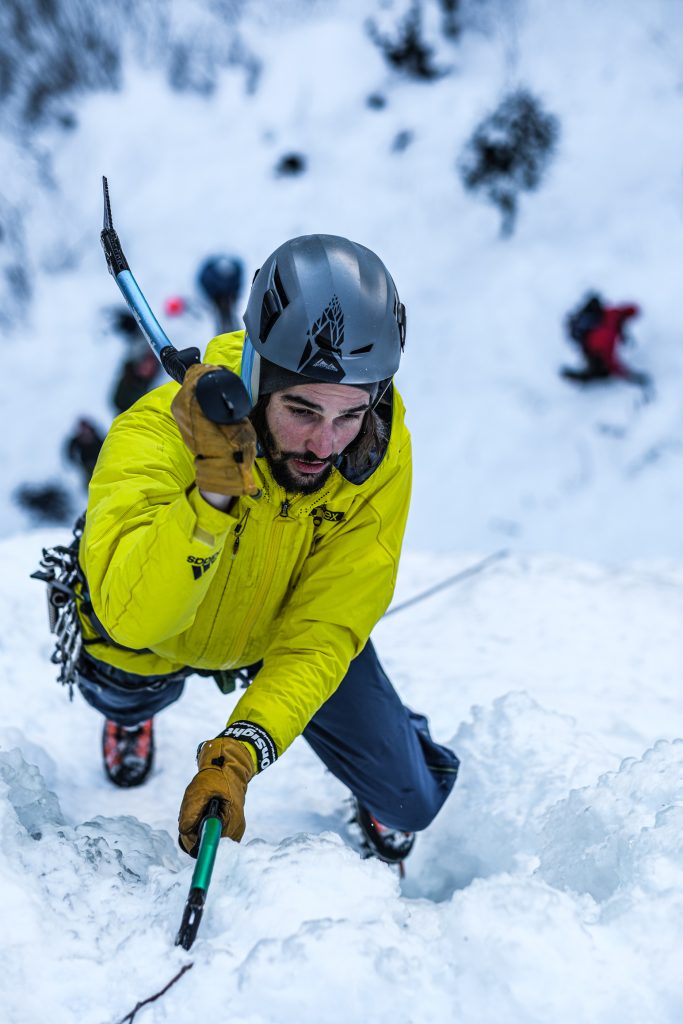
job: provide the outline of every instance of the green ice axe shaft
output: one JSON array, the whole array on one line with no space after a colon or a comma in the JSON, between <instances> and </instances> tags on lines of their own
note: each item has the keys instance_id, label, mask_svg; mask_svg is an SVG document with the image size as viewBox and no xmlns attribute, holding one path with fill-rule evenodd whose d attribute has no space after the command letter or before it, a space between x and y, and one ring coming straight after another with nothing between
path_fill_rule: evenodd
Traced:
<instances>
[{"instance_id":1,"label":"green ice axe shaft","mask_svg":"<svg viewBox=\"0 0 683 1024\"><path fill-rule=\"evenodd\" d=\"M175 945L180 945L186 950L190 949L196 937L201 919L210 882L222 829L222 822L220 816L220 801L214 797L208 804L200 828L199 849L180 928L175 941Z\"/></svg>"},{"instance_id":2,"label":"green ice axe shaft","mask_svg":"<svg viewBox=\"0 0 683 1024\"><path fill-rule=\"evenodd\" d=\"M107 177L103 176L104 221L100 237L108 268L143 334L168 375L181 384L189 367L200 362L200 350L194 347L178 351L171 342L158 322L131 271L116 230L113 225ZM247 392L239 376L223 367L204 375L197 384L197 399L204 415L213 422L220 424L231 424L243 419L250 413L251 405Z\"/></svg>"}]
</instances>

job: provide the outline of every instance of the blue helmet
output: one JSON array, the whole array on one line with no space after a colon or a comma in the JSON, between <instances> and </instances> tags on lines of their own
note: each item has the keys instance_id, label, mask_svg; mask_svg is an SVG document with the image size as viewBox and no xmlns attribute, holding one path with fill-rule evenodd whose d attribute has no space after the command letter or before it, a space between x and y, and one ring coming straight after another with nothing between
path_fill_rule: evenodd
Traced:
<instances>
[{"instance_id":1,"label":"blue helmet","mask_svg":"<svg viewBox=\"0 0 683 1024\"><path fill-rule=\"evenodd\" d=\"M206 259L199 268L197 279L199 285L211 301L218 303L227 301L234 302L238 295L242 285L243 271L243 263L236 257L225 255L215 255Z\"/></svg>"}]
</instances>

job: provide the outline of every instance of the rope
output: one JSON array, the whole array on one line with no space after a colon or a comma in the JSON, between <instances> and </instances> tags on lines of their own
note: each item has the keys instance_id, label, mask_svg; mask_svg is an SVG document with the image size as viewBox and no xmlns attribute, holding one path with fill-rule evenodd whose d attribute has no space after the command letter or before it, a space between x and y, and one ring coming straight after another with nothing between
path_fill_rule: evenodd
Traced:
<instances>
[{"instance_id":1,"label":"rope","mask_svg":"<svg viewBox=\"0 0 683 1024\"><path fill-rule=\"evenodd\" d=\"M479 562L431 587L417 595L399 604L392 607L385 613L384 619L413 605L452 585L479 573L492 564L507 557L510 549L500 549Z\"/></svg>"},{"instance_id":2,"label":"rope","mask_svg":"<svg viewBox=\"0 0 683 1024\"><path fill-rule=\"evenodd\" d=\"M118 1024L131 1024L139 1010L146 1005L155 1001L165 994L170 988L176 982L190 969L191 969L195 963L191 962L182 967L181 969L164 988L154 995L137 1003L133 1010L129 1012L126 1016L119 1021Z\"/></svg>"}]
</instances>

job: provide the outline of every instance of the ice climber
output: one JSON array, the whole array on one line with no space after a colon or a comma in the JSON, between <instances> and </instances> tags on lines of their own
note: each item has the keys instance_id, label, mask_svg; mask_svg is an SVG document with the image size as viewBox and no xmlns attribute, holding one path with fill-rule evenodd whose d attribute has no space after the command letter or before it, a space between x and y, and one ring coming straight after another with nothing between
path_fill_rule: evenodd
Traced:
<instances>
[{"instance_id":1,"label":"ice climber","mask_svg":"<svg viewBox=\"0 0 683 1024\"><path fill-rule=\"evenodd\" d=\"M234 256L219 254L205 259L197 272L197 283L201 291L213 308L216 316L218 331L222 333L234 330L238 323L235 308L242 285L243 267L241 260Z\"/></svg>"},{"instance_id":2,"label":"ice climber","mask_svg":"<svg viewBox=\"0 0 683 1024\"><path fill-rule=\"evenodd\" d=\"M81 470L86 488L92 476L104 439L103 435L93 421L82 416L77 422L73 431L66 440L64 448L67 459Z\"/></svg>"},{"instance_id":3,"label":"ice climber","mask_svg":"<svg viewBox=\"0 0 683 1024\"><path fill-rule=\"evenodd\" d=\"M187 852L194 851L203 810L212 796L220 799L224 836L240 841L245 829L246 786L302 735L329 770L350 789L367 854L398 863L411 851L416 832L429 826L453 787L459 762L453 752L433 741L425 718L403 706L379 662L369 635L392 598L410 497L411 451L403 403L393 383L405 341L405 311L383 261L362 245L331 235L310 235L286 241L268 258L254 279L244 317L246 330L218 336L208 344L205 364L190 366L182 386L172 382L154 389L114 421L92 478L80 558L86 579L79 608L84 640L78 683L84 698L105 716L103 747L105 769L113 784L132 787L145 781L153 761L153 717L181 696L187 675L212 676L226 693L237 676L250 678L226 725L206 723L210 736L197 751L198 770L183 795L179 818L180 843ZM250 418L228 427L207 421L197 404L196 384L217 365L239 372L254 404Z\"/></svg>"},{"instance_id":4,"label":"ice climber","mask_svg":"<svg viewBox=\"0 0 683 1024\"><path fill-rule=\"evenodd\" d=\"M125 360L122 366L113 390L111 400L118 413L126 411L141 397L148 392L153 385L159 373L159 365L153 353L148 349Z\"/></svg>"},{"instance_id":5,"label":"ice climber","mask_svg":"<svg viewBox=\"0 0 683 1024\"><path fill-rule=\"evenodd\" d=\"M577 310L567 318L567 329L570 336L580 347L586 363L579 369L563 368L562 375L578 383L583 384L615 377L646 388L651 381L647 375L626 366L619 356L618 349L626 340L625 327L630 319L639 315L639 307L633 303L616 306L606 306L598 295L592 293Z\"/></svg>"}]
</instances>

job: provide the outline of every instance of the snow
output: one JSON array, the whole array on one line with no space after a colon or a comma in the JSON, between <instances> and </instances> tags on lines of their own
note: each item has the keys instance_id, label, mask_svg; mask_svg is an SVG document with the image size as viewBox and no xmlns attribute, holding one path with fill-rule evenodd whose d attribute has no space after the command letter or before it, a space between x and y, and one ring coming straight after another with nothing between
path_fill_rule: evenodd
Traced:
<instances>
[{"instance_id":1,"label":"snow","mask_svg":"<svg viewBox=\"0 0 683 1024\"><path fill-rule=\"evenodd\" d=\"M228 1019L248 1024L479 1022L677 1024L683 1016L678 964L683 933L683 673L682 418L678 270L681 248L681 10L664 0L528 3L479 5L479 25L437 53L451 74L428 86L391 74L363 31L366 3L308 5L305 14L268 18L261 4L243 13L239 33L262 67L251 92L243 64L226 68L213 95L171 92L158 69L128 57L122 91L81 97L75 130L35 129L29 147L2 139L3 196L24 218L10 225L26 253L33 295L27 321L3 330L0 429L5 494L0 501L0 886L3 914L0 1004L8 1024L117 1022L188 963L195 965L159 1001L138 1012L140 1021ZM181 701L159 716L156 769L140 791L116 792L101 775L99 719L78 696L71 705L54 681L43 588L30 578L43 546L69 540L68 529L35 529L10 496L20 481L66 480L76 509L84 500L76 474L62 464L61 442L79 413L110 422L109 390L123 350L105 328L103 310L118 298L100 252L101 173L109 175L114 217L134 272L165 328L180 347L209 340L209 313L172 321L161 314L168 294L193 294L193 274L204 253L227 248L242 254L250 273L282 239L308 230L344 233L378 250L394 274L409 315L408 347L399 379L414 439L415 489L396 604L504 547L508 554L481 572L378 624L374 641L404 702L428 714L436 740L452 745L462 759L461 778L438 819L419 839L403 882L385 865L359 859L348 839L346 793L301 740L250 786L243 844L221 843L199 939L188 955L173 945L193 868L176 846L176 815L198 743L223 725L233 704L208 679L191 678ZM538 193L522 197L515 235L502 242L497 211L463 191L454 167L476 122L519 82L534 90L561 122L561 147ZM628 358L655 378L654 401L623 385L582 394L557 378L557 366L573 357L562 337L562 316L591 285L644 308ZM308 171L297 179L274 176L278 158L292 150L308 157ZM178 34L193 16L178 6L171 19ZM365 105L372 91L387 96L383 111ZM391 145L402 130L414 138L400 154Z\"/></svg>"},{"instance_id":2,"label":"snow","mask_svg":"<svg viewBox=\"0 0 683 1024\"><path fill-rule=\"evenodd\" d=\"M249 788L244 843L221 843L200 935L189 955L173 947L193 867L175 846L175 817L197 742L228 715L231 704L207 679L192 678L183 699L158 719L158 768L140 791L120 792L107 785L100 767L98 721L82 700L69 704L49 665L43 589L27 577L41 545L61 537L44 530L0 542L0 557L14 586L0 590L0 615L8 624L0 655L6 727L0 729L1 888L5 913L2 986L7 1021L37 1022L49 1004L54 1021L118 1021L140 1000L160 990L187 961L195 965L159 1002L147 1019L189 1021L222 1013L250 1024L363 1020L421 1022L443 1017L468 1021L677 1021L683 1009L676 967L683 917L683 710L675 698L680 671L681 570L616 570L559 558L511 556L465 582L379 624L376 642L405 702L429 711L435 736L456 748L464 764L456 790L431 828L420 837L403 882L384 864L360 860L348 840L346 793L301 740ZM463 566L462 558L406 557L396 598L401 599Z\"/></svg>"}]
</instances>

